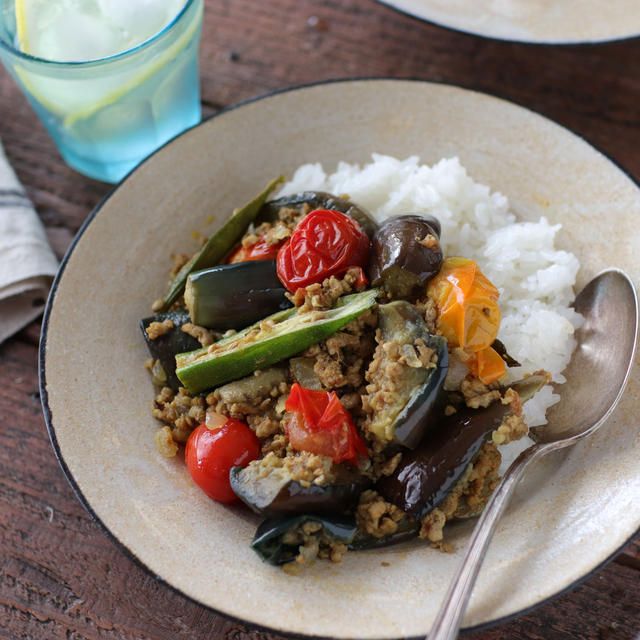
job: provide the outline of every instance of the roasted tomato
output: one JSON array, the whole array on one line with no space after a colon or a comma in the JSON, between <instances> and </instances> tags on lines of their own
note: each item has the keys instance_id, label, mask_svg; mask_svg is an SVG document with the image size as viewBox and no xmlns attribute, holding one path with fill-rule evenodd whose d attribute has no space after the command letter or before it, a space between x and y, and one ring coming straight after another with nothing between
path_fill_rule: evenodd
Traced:
<instances>
[{"instance_id":1,"label":"roasted tomato","mask_svg":"<svg viewBox=\"0 0 640 640\"><path fill-rule=\"evenodd\" d=\"M476 352L491 346L496 337L500 323L501 315L497 302L499 294L497 289L480 270L475 262L464 258L455 257L446 259L439 274L429 284L429 288L438 308L438 329L447 339L449 344Z\"/></svg>"},{"instance_id":2,"label":"roasted tomato","mask_svg":"<svg viewBox=\"0 0 640 640\"><path fill-rule=\"evenodd\" d=\"M286 410L292 413L286 427L290 445L295 449L331 457L335 463L346 461L353 465L357 464L358 456L369 457L366 445L357 431L350 414L341 404L335 392L317 391L301 387L298 383L294 383L285 405Z\"/></svg>"},{"instance_id":3,"label":"roasted tomato","mask_svg":"<svg viewBox=\"0 0 640 640\"><path fill-rule=\"evenodd\" d=\"M260 451L259 440L246 424L235 419L227 418L219 428L212 429L201 423L191 434L186 445L185 458L188 469L194 481L208 496L217 501L225 503L235 502L238 498L230 487L229 472L233 466L245 466L251 461L258 458Z\"/></svg>"},{"instance_id":4,"label":"roasted tomato","mask_svg":"<svg viewBox=\"0 0 640 640\"><path fill-rule=\"evenodd\" d=\"M506 371L505 362L491 346L496 338L501 320L501 314L497 303L499 292L480 270L474 261L459 257L454 257L444 260L441 271L429 284L429 294L436 303L438 311L437 329L445 337L450 345L462 348L468 354L467 365L472 373L487 385L500 378Z\"/></svg>"},{"instance_id":5,"label":"roasted tomato","mask_svg":"<svg viewBox=\"0 0 640 640\"><path fill-rule=\"evenodd\" d=\"M265 260L274 260L277 256L279 250L283 242L272 244L267 243L266 239L263 235L255 244L246 247L240 246L230 254L226 261L227 264L231 264L241 262Z\"/></svg>"},{"instance_id":6,"label":"roasted tomato","mask_svg":"<svg viewBox=\"0 0 640 640\"><path fill-rule=\"evenodd\" d=\"M289 291L294 292L311 284L319 283L332 275L343 275L351 266L364 268L368 260L370 241L367 235L354 219L338 211L319 209L311 212L302 219L287 242L280 248L277 258L277 269L280 280Z\"/></svg>"}]
</instances>

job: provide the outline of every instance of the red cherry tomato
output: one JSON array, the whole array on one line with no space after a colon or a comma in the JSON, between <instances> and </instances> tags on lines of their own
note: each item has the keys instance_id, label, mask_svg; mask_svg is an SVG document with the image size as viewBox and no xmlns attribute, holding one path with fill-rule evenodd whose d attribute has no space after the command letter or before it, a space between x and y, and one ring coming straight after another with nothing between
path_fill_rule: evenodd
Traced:
<instances>
[{"instance_id":1,"label":"red cherry tomato","mask_svg":"<svg viewBox=\"0 0 640 640\"><path fill-rule=\"evenodd\" d=\"M287 425L287 433L290 444L294 449L331 457L335 463L346 461L353 465L357 464L358 456L369 457L366 445L357 431L350 414L341 404L335 392L317 391L303 388L298 383L294 383L284 407L292 414Z\"/></svg>"},{"instance_id":2,"label":"red cherry tomato","mask_svg":"<svg viewBox=\"0 0 640 640\"><path fill-rule=\"evenodd\" d=\"M320 209L311 212L300 221L290 238L280 249L277 256L277 268L279 279L291 293L314 283L319 283L329 276L344 274L351 266L364 267L367 263L370 246L369 238L357 222L352 218L338 211Z\"/></svg>"},{"instance_id":3,"label":"red cherry tomato","mask_svg":"<svg viewBox=\"0 0 640 640\"><path fill-rule=\"evenodd\" d=\"M230 486L229 477L230 468L237 465L245 466L251 461L258 458L260 451L259 440L245 423L229 418L221 428L211 430L203 423L191 433L186 445L185 458L188 469L194 481L208 496L217 501L225 503L236 501L237 497Z\"/></svg>"},{"instance_id":4,"label":"red cherry tomato","mask_svg":"<svg viewBox=\"0 0 640 640\"><path fill-rule=\"evenodd\" d=\"M227 264L249 261L266 260L272 260L276 258L279 250L283 243L272 244L268 244L262 235L256 244L246 247L240 246L230 254L226 261Z\"/></svg>"}]
</instances>

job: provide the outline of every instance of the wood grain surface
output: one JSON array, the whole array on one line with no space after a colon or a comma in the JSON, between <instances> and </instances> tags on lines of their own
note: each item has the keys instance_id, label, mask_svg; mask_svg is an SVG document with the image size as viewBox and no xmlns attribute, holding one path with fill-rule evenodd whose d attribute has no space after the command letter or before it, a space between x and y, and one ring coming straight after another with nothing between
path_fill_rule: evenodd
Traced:
<instances>
[{"instance_id":1,"label":"wood grain surface","mask_svg":"<svg viewBox=\"0 0 640 640\"><path fill-rule=\"evenodd\" d=\"M550 47L492 41L443 29L408 17L372 0L207 0L200 57L204 117L245 99L293 85L335 78L378 76L414 78L458 84L504 97L546 115L588 139L640 181L640 39L592 46ZM80 505L58 465L46 433L38 391L37 354L39 327L37 321L0 347L0 639L141 640L216 638L264 640L280 636L242 625L192 603L142 570L102 532ZM87 179L65 166L46 132L5 70L0 68L0 135L5 151L37 209L57 254L61 257L84 219L109 191L110 186ZM523 616L493 628L468 633L472 640L558 640L566 638L597 640L638 640L640 636L640 545L636 542L577 588Z\"/></svg>"}]
</instances>

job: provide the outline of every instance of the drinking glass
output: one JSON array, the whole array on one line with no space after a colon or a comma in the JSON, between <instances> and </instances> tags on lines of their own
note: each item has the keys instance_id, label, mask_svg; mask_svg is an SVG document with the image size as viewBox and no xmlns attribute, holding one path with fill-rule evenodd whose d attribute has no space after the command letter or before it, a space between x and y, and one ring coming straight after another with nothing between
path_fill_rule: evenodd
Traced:
<instances>
[{"instance_id":1,"label":"drinking glass","mask_svg":"<svg viewBox=\"0 0 640 640\"><path fill-rule=\"evenodd\" d=\"M187 0L178 15L160 32L135 47L108 57L89 61L59 62L38 58L22 52L18 49L13 0L0 0L0 59L20 87L52 137L67 164L85 175L107 182L116 183L149 154L175 135L199 122L201 118L198 67L198 52L204 0Z\"/></svg>"}]
</instances>

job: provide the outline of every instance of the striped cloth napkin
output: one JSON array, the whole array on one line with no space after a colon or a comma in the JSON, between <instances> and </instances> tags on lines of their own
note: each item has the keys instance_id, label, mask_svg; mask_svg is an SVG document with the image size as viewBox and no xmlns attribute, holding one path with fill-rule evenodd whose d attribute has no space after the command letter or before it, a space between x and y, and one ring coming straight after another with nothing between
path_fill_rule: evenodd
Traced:
<instances>
[{"instance_id":1,"label":"striped cloth napkin","mask_svg":"<svg viewBox=\"0 0 640 640\"><path fill-rule=\"evenodd\" d=\"M25 194L0 145L0 343L31 322L42 312L53 277L57 270L57 260L48 243L43 226L31 203Z\"/></svg>"}]
</instances>

